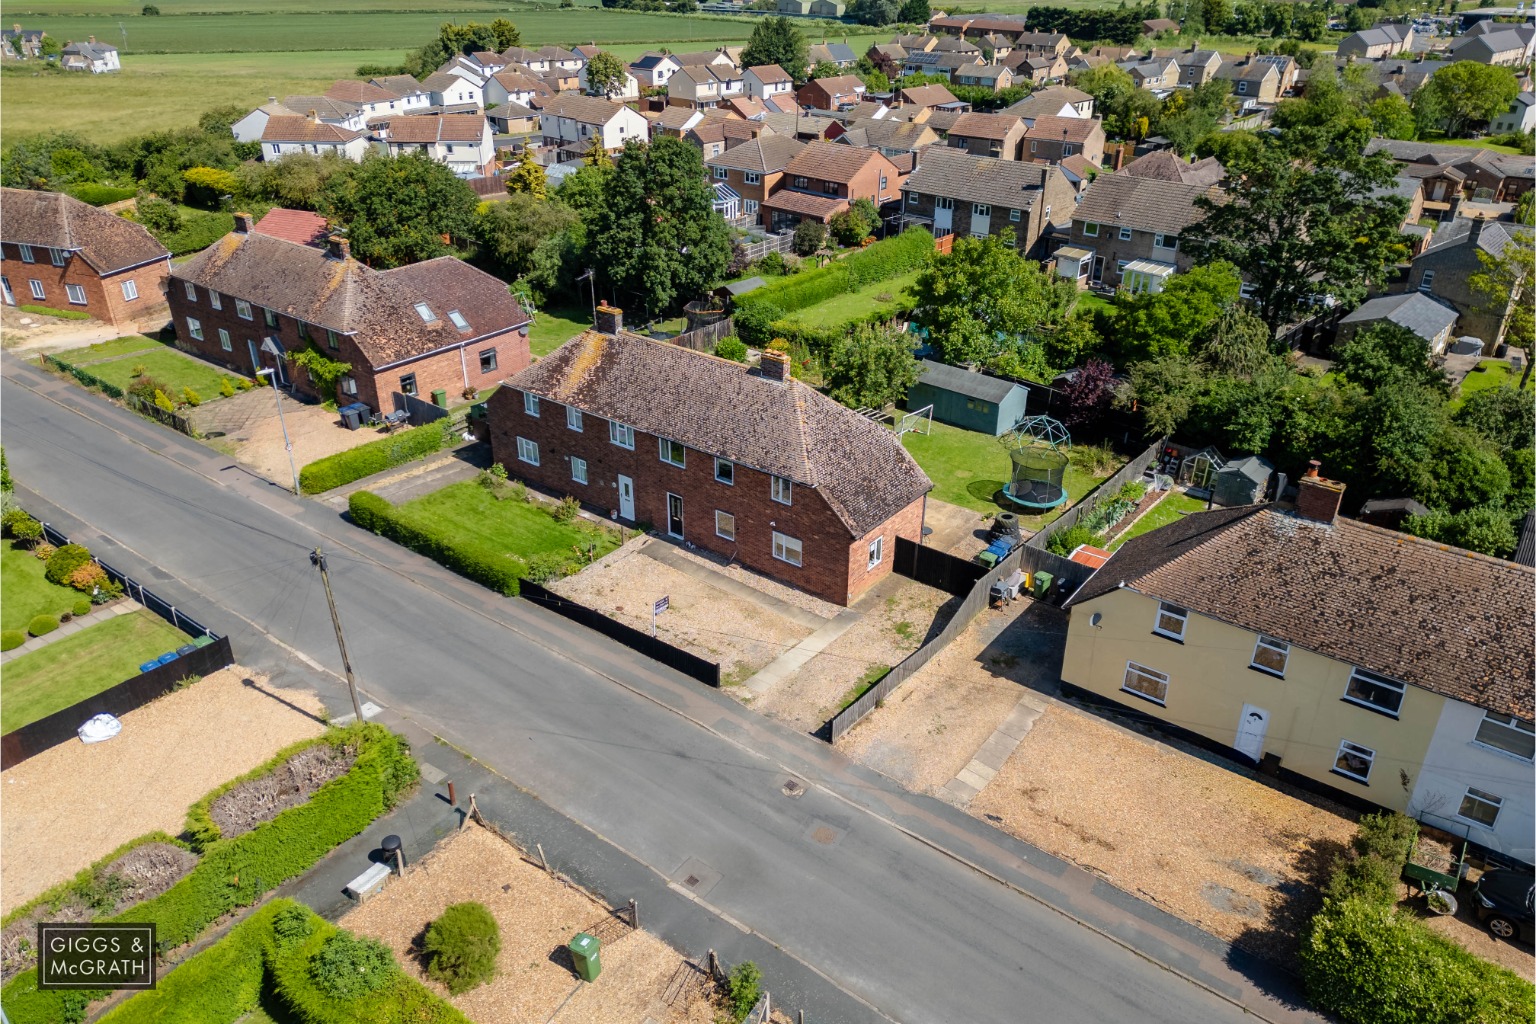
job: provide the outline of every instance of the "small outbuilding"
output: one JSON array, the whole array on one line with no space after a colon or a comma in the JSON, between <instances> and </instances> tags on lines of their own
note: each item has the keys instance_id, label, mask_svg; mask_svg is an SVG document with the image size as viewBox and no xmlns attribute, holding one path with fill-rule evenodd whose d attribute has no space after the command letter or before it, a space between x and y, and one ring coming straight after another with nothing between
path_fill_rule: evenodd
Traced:
<instances>
[{"instance_id":1,"label":"small outbuilding","mask_svg":"<svg viewBox=\"0 0 1536 1024\"><path fill-rule=\"evenodd\" d=\"M1429 515L1430 509L1414 499L1404 498L1378 498L1367 501L1362 507L1356 517L1360 521L1392 530L1399 530L1408 517Z\"/></svg>"},{"instance_id":2,"label":"small outbuilding","mask_svg":"<svg viewBox=\"0 0 1536 1024\"><path fill-rule=\"evenodd\" d=\"M1382 321L1389 321L1410 331L1424 339L1429 346L1431 354L1438 355L1445 352L1458 316L1457 311L1422 293L1416 291L1405 294L1385 296L1370 300L1340 320L1338 327L1338 342L1342 343L1360 329Z\"/></svg>"},{"instance_id":3,"label":"small outbuilding","mask_svg":"<svg viewBox=\"0 0 1536 1024\"><path fill-rule=\"evenodd\" d=\"M1214 504L1231 507L1257 503L1262 499L1274 470L1273 464L1257 456L1248 456L1228 462L1216 472L1212 498Z\"/></svg>"},{"instance_id":4,"label":"small outbuilding","mask_svg":"<svg viewBox=\"0 0 1536 1024\"><path fill-rule=\"evenodd\" d=\"M914 411L932 405L933 419L947 424L999 437L1024 418L1028 392L1023 385L930 360L921 361L922 374L908 394L907 409Z\"/></svg>"}]
</instances>

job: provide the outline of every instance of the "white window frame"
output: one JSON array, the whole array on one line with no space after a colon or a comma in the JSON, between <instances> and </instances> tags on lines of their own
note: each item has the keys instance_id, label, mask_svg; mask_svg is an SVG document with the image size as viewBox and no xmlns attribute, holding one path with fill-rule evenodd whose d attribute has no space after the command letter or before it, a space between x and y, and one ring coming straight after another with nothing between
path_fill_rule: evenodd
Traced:
<instances>
[{"instance_id":1,"label":"white window frame","mask_svg":"<svg viewBox=\"0 0 1536 1024\"><path fill-rule=\"evenodd\" d=\"M416 374L413 372L399 377L399 386L401 393L411 396L417 396L419 392L419 386Z\"/></svg>"},{"instance_id":2,"label":"white window frame","mask_svg":"<svg viewBox=\"0 0 1536 1024\"><path fill-rule=\"evenodd\" d=\"M1533 729L1533 723L1513 716L1499 714L1485 709L1485 717L1480 723L1472 741L1476 745L1489 750L1530 763L1533 759L1532 755L1524 754L1496 743L1490 743L1483 739L1485 728L1507 732L1517 737L1523 736L1529 741L1536 739L1536 729Z\"/></svg>"},{"instance_id":3,"label":"white window frame","mask_svg":"<svg viewBox=\"0 0 1536 1024\"><path fill-rule=\"evenodd\" d=\"M241 299L236 299L236 311L239 318L250 321L254 319L251 305L248 301Z\"/></svg>"},{"instance_id":4,"label":"white window frame","mask_svg":"<svg viewBox=\"0 0 1536 1024\"><path fill-rule=\"evenodd\" d=\"M680 468L686 468L686 447L680 442L669 438L659 437L658 442L659 457L661 462Z\"/></svg>"},{"instance_id":5,"label":"white window frame","mask_svg":"<svg viewBox=\"0 0 1536 1024\"><path fill-rule=\"evenodd\" d=\"M125 301L132 301L139 298L139 294L136 282L131 279L120 282L121 290Z\"/></svg>"},{"instance_id":6,"label":"white window frame","mask_svg":"<svg viewBox=\"0 0 1536 1024\"><path fill-rule=\"evenodd\" d=\"M479 360L481 373L492 373L497 371L499 362L497 349L493 347L481 351L477 353ZM489 366L485 365L489 359Z\"/></svg>"},{"instance_id":7,"label":"white window frame","mask_svg":"<svg viewBox=\"0 0 1536 1024\"><path fill-rule=\"evenodd\" d=\"M49 247L48 251L52 265L62 267L66 265L67 259L67 251L62 249L54 248Z\"/></svg>"},{"instance_id":8,"label":"white window frame","mask_svg":"<svg viewBox=\"0 0 1536 1024\"><path fill-rule=\"evenodd\" d=\"M1417 290L1422 293L1430 293L1432 289L1435 272L1434 270L1425 270L1422 276Z\"/></svg>"},{"instance_id":9,"label":"white window frame","mask_svg":"<svg viewBox=\"0 0 1536 1024\"><path fill-rule=\"evenodd\" d=\"M455 328L462 331L471 329L467 320L459 310L450 310L447 315Z\"/></svg>"},{"instance_id":10,"label":"white window frame","mask_svg":"<svg viewBox=\"0 0 1536 1024\"><path fill-rule=\"evenodd\" d=\"M634 428L618 421L609 420L610 442L616 446L630 450L635 449Z\"/></svg>"},{"instance_id":11,"label":"white window frame","mask_svg":"<svg viewBox=\"0 0 1536 1024\"><path fill-rule=\"evenodd\" d=\"M1095 222L1084 222L1082 225L1082 233L1084 237L1095 238L1099 237L1099 233L1100 225Z\"/></svg>"},{"instance_id":12,"label":"white window frame","mask_svg":"<svg viewBox=\"0 0 1536 1024\"><path fill-rule=\"evenodd\" d=\"M729 460L716 457L714 461L714 481L730 486L734 486L734 476L735 464ZM722 467L727 467L723 476Z\"/></svg>"},{"instance_id":13,"label":"white window frame","mask_svg":"<svg viewBox=\"0 0 1536 1024\"><path fill-rule=\"evenodd\" d=\"M1133 231L1131 227L1127 226L1121 226L1119 230L1119 240L1128 241L1132 239Z\"/></svg>"},{"instance_id":14,"label":"white window frame","mask_svg":"<svg viewBox=\"0 0 1536 1024\"><path fill-rule=\"evenodd\" d=\"M1490 830L1494 828L1502 808L1503 798L1472 787L1468 787L1458 808L1457 817L1477 827ZM1488 821L1466 814L1469 803L1475 805L1481 804L1492 808L1492 816Z\"/></svg>"},{"instance_id":15,"label":"white window frame","mask_svg":"<svg viewBox=\"0 0 1536 1024\"><path fill-rule=\"evenodd\" d=\"M770 496L772 501L788 506L792 505L793 485L792 481L788 478L774 475L770 477Z\"/></svg>"},{"instance_id":16,"label":"white window frame","mask_svg":"<svg viewBox=\"0 0 1536 1024\"><path fill-rule=\"evenodd\" d=\"M83 286L76 284L65 284L67 300L70 304L83 305L87 305L87 297Z\"/></svg>"},{"instance_id":17,"label":"white window frame","mask_svg":"<svg viewBox=\"0 0 1536 1024\"><path fill-rule=\"evenodd\" d=\"M46 291L43 282L37 279L29 279L29 288L32 298L41 301L46 300Z\"/></svg>"},{"instance_id":18,"label":"white window frame","mask_svg":"<svg viewBox=\"0 0 1536 1024\"><path fill-rule=\"evenodd\" d=\"M1019 223L1021 220L1021 210L1017 208L1011 208L1010 211L1009 221L1013 223Z\"/></svg>"},{"instance_id":19,"label":"white window frame","mask_svg":"<svg viewBox=\"0 0 1536 1024\"><path fill-rule=\"evenodd\" d=\"M773 558L800 568L803 564L803 543L798 539L774 530L772 535L773 545Z\"/></svg>"},{"instance_id":20,"label":"white window frame","mask_svg":"<svg viewBox=\"0 0 1536 1024\"><path fill-rule=\"evenodd\" d=\"M218 328L218 333L221 349L227 352L232 350L232 341L228 331L222 328Z\"/></svg>"},{"instance_id":21,"label":"white window frame","mask_svg":"<svg viewBox=\"0 0 1536 1024\"><path fill-rule=\"evenodd\" d=\"M517 441L518 460L534 466L540 465L540 457L537 443L529 439L518 436Z\"/></svg>"},{"instance_id":22,"label":"white window frame","mask_svg":"<svg viewBox=\"0 0 1536 1024\"><path fill-rule=\"evenodd\" d=\"M572 406L566 405L566 424L568 429L575 432L584 432L584 428L583 415L581 411Z\"/></svg>"},{"instance_id":23,"label":"white window frame","mask_svg":"<svg viewBox=\"0 0 1536 1024\"><path fill-rule=\"evenodd\" d=\"M585 485L588 484L588 469L586 460L578 457L572 456L570 460L571 464L571 479L575 482Z\"/></svg>"},{"instance_id":24,"label":"white window frame","mask_svg":"<svg viewBox=\"0 0 1536 1024\"><path fill-rule=\"evenodd\" d=\"M189 334L194 340L204 340L204 335L200 321L195 318L187 317L186 322Z\"/></svg>"},{"instance_id":25,"label":"white window frame","mask_svg":"<svg viewBox=\"0 0 1536 1024\"><path fill-rule=\"evenodd\" d=\"M428 303L424 302L418 302L413 305L414 310L424 323L432 323L437 321L438 317L431 309Z\"/></svg>"},{"instance_id":26,"label":"white window frame","mask_svg":"<svg viewBox=\"0 0 1536 1024\"><path fill-rule=\"evenodd\" d=\"M523 407L526 415L536 418L540 417L540 401L538 396L530 392L525 391L523 394Z\"/></svg>"},{"instance_id":27,"label":"white window frame","mask_svg":"<svg viewBox=\"0 0 1536 1024\"><path fill-rule=\"evenodd\" d=\"M18 249L23 263L31 264L36 262L34 251L30 245L18 243Z\"/></svg>"},{"instance_id":28,"label":"white window frame","mask_svg":"<svg viewBox=\"0 0 1536 1024\"><path fill-rule=\"evenodd\" d=\"M715 510L715 535L734 543L736 539L736 526L734 514L729 513L722 510Z\"/></svg>"},{"instance_id":29,"label":"white window frame","mask_svg":"<svg viewBox=\"0 0 1536 1024\"><path fill-rule=\"evenodd\" d=\"M871 570L878 566L883 560L883 535L877 537L869 543L868 552L867 570Z\"/></svg>"},{"instance_id":30,"label":"white window frame","mask_svg":"<svg viewBox=\"0 0 1536 1024\"><path fill-rule=\"evenodd\" d=\"M990 204L976 203L972 203L972 217L985 217L990 218L992 208Z\"/></svg>"},{"instance_id":31,"label":"white window frame","mask_svg":"<svg viewBox=\"0 0 1536 1024\"><path fill-rule=\"evenodd\" d=\"M1334 764L1330 772L1352 780L1368 784L1371 770L1374 765L1376 751L1346 739L1341 741L1336 756ZM1347 753L1366 762L1364 775L1357 774L1340 766L1339 762L1343 760Z\"/></svg>"},{"instance_id":32,"label":"white window frame","mask_svg":"<svg viewBox=\"0 0 1536 1024\"><path fill-rule=\"evenodd\" d=\"M1161 706L1166 706L1170 678L1167 674L1132 661L1127 661L1125 675L1119 690ZM1133 677L1146 680L1155 685L1161 683L1161 696L1130 686Z\"/></svg>"},{"instance_id":33,"label":"white window frame","mask_svg":"<svg viewBox=\"0 0 1536 1024\"><path fill-rule=\"evenodd\" d=\"M1346 689L1342 699L1346 702L1395 718L1400 717L1403 699L1406 694L1406 685L1376 673L1354 667L1346 684ZM1356 696L1350 692L1357 680L1368 685L1382 688L1389 692L1396 692L1398 699L1395 706L1390 708L1372 701L1363 696Z\"/></svg>"},{"instance_id":34,"label":"white window frame","mask_svg":"<svg viewBox=\"0 0 1536 1024\"><path fill-rule=\"evenodd\" d=\"M1288 642L1261 634L1256 640L1249 667L1257 671L1284 679L1291 645ZM1273 666L1261 664L1258 659L1261 650L1278 655L1280 663L1278 670Z\"/></svg>"},{"instance_id":35,"label":"white window frame","mask_svg":"<svg viewBox=\"0 0 1536 1024\"><path fill-rule=\"evenodd\" d=\"M1165 602L1160 602L1155 618L1153 633L1159 636L1180 642L1184 641L1187 630L1189 615L1188 609ZM1177 630L1165 625L1164 621L1165 617L1178 625Z\"/></svg>"},{"instance_id":36,"label":"white window frame","mask_svg":"<svg viewBox=\"0 0 1536 1024\"><path fill-rule=\"evenodd\" d=\"M762 178L761 172L751 171L746 171L744 174L744 183L750 185L756 185L761 184Z\"/></svg>"},{"instance_id":37,"label":"white window frame","mask_svg":"<svg viewBox=\"0 0 1536 1024\"><path fill-rule=\"evenodd\" d=\"M209 302L212 309L218 310L222 310L222 298L219 292L210 288L208 291Z\"/></svg>"},{"instance_id":38,"label":"white window frame","mask_svg":"<svg viewBox=\"0 0 1536 1024\"><path fill-rule=\"evenodd\" d=\"M1159 233L1154 237L1154 247L1171 250L1177 251L1178 236ZM1170 245L1167 241L1170 237L1173 239Z\"/></svg>"},{"instance_id":39,"label":"white window frame","mask_svg":"<svg viewBox=\"0 0 1536 1024\"><path fill-rule=\"evenodd\" d=\"M727 168L717 166L713 168L713 175L716 180L724 181L728 180L729 175L729 171Z\"/></svg>"},{"instance_id":40,"label":"white window frame","mask_svg":"<svg viewBox=\"0 0 1536 1024\"><path fill-rule=\"evenodd\" d=\"M196 285L190 281L184 281L184 290L187 301L195 302L197 299L197 292Z\"/></svg>"}]
</instances>

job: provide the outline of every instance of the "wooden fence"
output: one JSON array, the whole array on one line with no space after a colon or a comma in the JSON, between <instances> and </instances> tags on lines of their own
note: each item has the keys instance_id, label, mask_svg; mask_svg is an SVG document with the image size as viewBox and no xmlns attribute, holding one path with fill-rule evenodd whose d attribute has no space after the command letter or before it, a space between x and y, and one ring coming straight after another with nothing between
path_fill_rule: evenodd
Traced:
<instances>
[{"instance_id":1,"label":"wooden fence","mask_svg":"<svg viewBox=\"0 0 1536 1024\"><path fill-rule=\"evenodd\" d=\"M749 260L755 262L771 252L786 253L792 251L793 237L793 232L786 232L770 236L759 242L743 243L743 247Z\"/></svg>"},{"instance_id":2,"label":"wooden fence","mask_svg":"<svg viewBox=\"0 0 1536 1024\"><path fill-rule=\"evenodd\" d=\"M735 333L733 318L727 318L669 338L668 343L696 351L713 352L715 345L722 339Z\"/></svg>"}]
</instances>

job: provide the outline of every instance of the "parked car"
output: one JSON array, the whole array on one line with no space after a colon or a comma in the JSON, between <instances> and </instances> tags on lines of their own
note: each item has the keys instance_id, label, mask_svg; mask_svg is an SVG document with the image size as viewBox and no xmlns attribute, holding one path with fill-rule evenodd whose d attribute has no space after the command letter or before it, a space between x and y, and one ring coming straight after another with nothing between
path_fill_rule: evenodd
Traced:
<instances>
[{"instance_id":1,"label":"parked car","mask_svg":"<svg viewBox=\"0 0 1536 1024\"><path fill-rule=\"evenodd\" d=\"M1533 889L1536 885L1536 874L1529 869L1495 868L1484 873L1474 887L1476 914L1495 937L1506 940L1515 939L1528 943L1533 939Z\"/></svg>"}]
</instances>

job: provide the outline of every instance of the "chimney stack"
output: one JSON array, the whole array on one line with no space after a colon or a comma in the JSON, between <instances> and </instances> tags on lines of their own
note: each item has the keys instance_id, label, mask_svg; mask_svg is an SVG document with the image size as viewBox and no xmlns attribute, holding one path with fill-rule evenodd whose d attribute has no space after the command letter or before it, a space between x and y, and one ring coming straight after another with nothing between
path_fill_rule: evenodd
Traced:
<instances>
[{"instance_id":1,"label":"chimney stack","mask_svg":"<svg viewBox=\"0 0 1536 1024\"><path fill-rule=\"evenodd\" d=\"M96 42L96 37L93 35L88 35L88 42L94 45Z\"/></svg>"},{"instance_id":2,"label":"chimney stack","mask_svg":"<svg viewBox=\"0 0 1536 1024\"><path fill-rule=\"evenodd\" d=\"M596 307L594 327L599 333L610 336L617 336L623 331L622 310L605 302Z\"/></svg>"},{"instance_id":3,"label":"chimney stack","mask_svg":"<svg viewBox=\"0 0 1536 1024\"><path fill-rule=\"evenodd\" d=\"M327 236L327 255L333 259L344 261L350 258L350 243L348 239L340 235L334 235Z\"/></svg>"},{"instance_id":4,"label":"chimney stack","mask_svg":"<svg viewBox=\"0 0 1536 1024\"><path fill-rule=\"evenodd\" d=\"M790 378L790 360L788 354L768 348L762 352L759 367L761 375L766 379L782 383Z\"/></svg>"},{"instance_id":5,"label":"chimney stack","mask_svg":"<svg viewBox=\"0 0 1536 1024\"><path fill-rule=\"evenodd\" d=\"M1320 476L1320 462L1315 459L1309 461L1309 468L1298 482L1298 496L1296 502L1296 511L1299 516L1317 522L1331 525L1337 517L1345 487L1343 483L1329 480Z\"/></svg>"},{"instance_id":6,"label":"chimney stack","mask_svg":"<svg viewBox=\"0 0 1536 1024\"><path fill-rule=\"evenodd\" d=\"M234 220L234 233L247 235L252 233L253 229L253 218L251 214L242 212L237 212L233 214Z\"/></svg>"}]
</instances>

